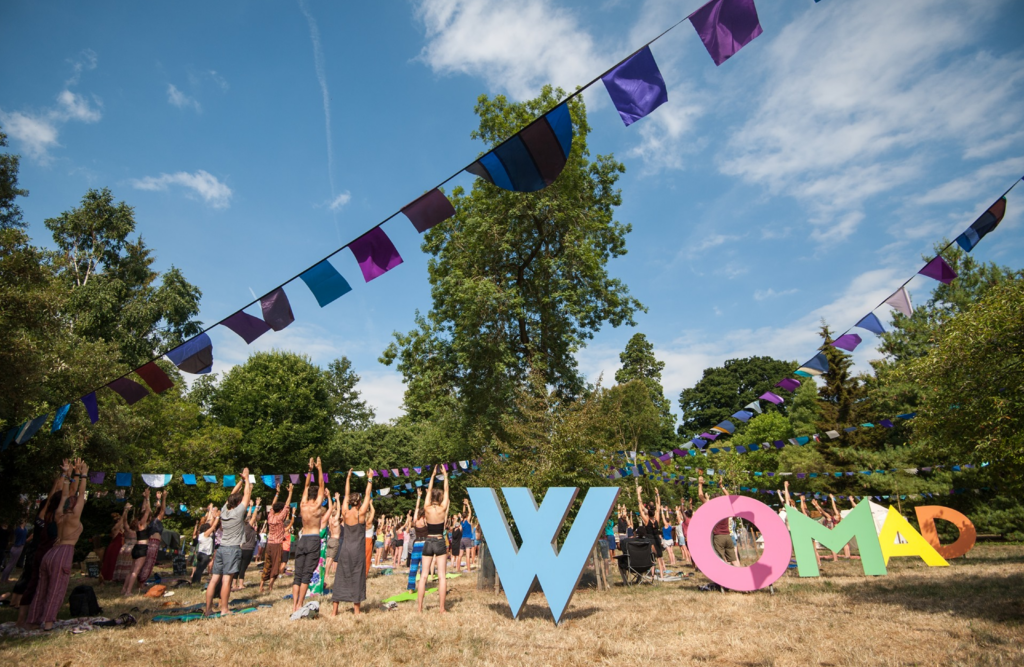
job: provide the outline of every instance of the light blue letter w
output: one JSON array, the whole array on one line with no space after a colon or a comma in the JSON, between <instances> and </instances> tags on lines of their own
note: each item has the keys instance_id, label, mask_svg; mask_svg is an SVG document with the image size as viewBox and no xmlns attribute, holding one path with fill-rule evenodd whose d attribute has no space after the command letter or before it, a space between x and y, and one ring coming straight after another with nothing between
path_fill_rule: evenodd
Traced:
<instances>
[{"instance_id":1,"label":"light blue letter w","mask_svg":"<svg viewBox=\"0 0 1024 667\"><path fill-rule=\"evenodd\" d=\"M553 487L548 489L539 509L531 491L526 488L502 488L503 493L522 540L522 546L517 547L496 493L491 488L469 488L468 492L508 601L513 617L517 617L525 603L535 579L539 581L556 623L558 623L579 581L587 558L612 510L619 491L618 487L594 487L588 491L561 549L557 552L557 538L579 489L567 487Z\"/></svg>"}]
</instances>

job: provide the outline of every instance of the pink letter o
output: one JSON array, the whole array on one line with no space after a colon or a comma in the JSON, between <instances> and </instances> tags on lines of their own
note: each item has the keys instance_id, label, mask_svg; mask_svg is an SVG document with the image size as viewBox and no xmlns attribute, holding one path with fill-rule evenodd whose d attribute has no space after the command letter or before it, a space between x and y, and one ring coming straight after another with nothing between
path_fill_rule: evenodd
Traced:
<instances>
[{"instance_id":1,"label":"pink letter o","mask_svg":"<svg viewBox=\"0 0 1024 667\"><path fill-rule=\"evenodd\" d=\"M784 574L789 564L792 553L791 538L784 522L771 508L757 500L742 496L723 496L715 498L701 506L694 514L689 525L687 544L694 562L703 574L724 588L742 591L752 591L769 586ZM711 531L718 522L729 517L738 517L753 523L764 536L764 549L759 560L749 567L737 567L727 564L717 554L712 545Z\"/></svg>"}]
</instances>

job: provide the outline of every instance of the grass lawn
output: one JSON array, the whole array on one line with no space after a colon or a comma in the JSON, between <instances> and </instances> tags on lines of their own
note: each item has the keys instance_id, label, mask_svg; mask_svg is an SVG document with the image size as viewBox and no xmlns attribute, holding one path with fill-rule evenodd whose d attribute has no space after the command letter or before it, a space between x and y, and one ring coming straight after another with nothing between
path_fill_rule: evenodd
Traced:
<instances>
[{"instance_id":1,"label":"grass lawn","mask_svg":"<svg viewBox=\"0 0 1024 667\"><path fill-rule=\"evenodd\" d=\"M96 589L104 614L111 618L138 606L136 628L102 628L76 636L66 631L42 637L0 639L0 665L134 665L286 665L290 664L459 665L692 665L1024 665L1024 545L980 545L948 568L929 568L916 559L893 559L888 577L865 578L856 562L823 560L821 579L801 579L791 572L776 583L774 596L765 591L747 594L697 591L706 580L700 573L685 580L627 589L617 583L612 591L581 590L576 593L560 626L555 626L541 594L532 595L519 620L512 619L504 596L476 589L476 574L449 581L448 615L437 614L437 595L429 596L425 615L416 615L414 603L401 603L396 611L381 611L380 600L405 590L405 575L373 576L368 582L367 614L358 619L347 613L331 619L328 603L322 603L327 614L311 621L288 621L291 605L283 585L255 600L273 607L224 619L168 624L149 622L167 600L181 605L202 601L202 590L182 588L171 598L153 600L138 596L123 601L112 586ZM15 620L14 610L2 608L0 622ZM89 581L72 577L71 587ZM258 581L251 568L248 582Z\"/></svg>"}]
</instances>

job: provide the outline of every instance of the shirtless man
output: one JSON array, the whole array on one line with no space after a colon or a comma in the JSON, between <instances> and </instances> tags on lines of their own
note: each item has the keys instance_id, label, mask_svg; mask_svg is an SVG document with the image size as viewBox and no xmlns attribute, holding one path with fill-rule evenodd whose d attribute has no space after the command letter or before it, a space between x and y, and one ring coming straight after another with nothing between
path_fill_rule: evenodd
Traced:
<instances>
[{"instance_id":1,"label":"shirtless man","mask_svg":"<svg viewBox=\"0 0 1024 667\"><path fill-rule=\"evenodd\" d=\"M328 496L329 505L328 520L329 538L327 542L326 551L326 571L325 576L329 577L333 576L337 565L337 552L340 545L341 529L341 498L339 493L335 492L333 500Z\"/></svg>"},{"instance_id":2,"label":"shirtless man","mask_svg":"<svg viewBox=\"0 0 1024 667\"><path fill-rule=\"evenodd\" d=\"M268 531L267 544L264 555L264 564L260 586L260 593L264 591L264 587L269 581L269 589L272 590L274 584L282 569L283 547L283 542L285 538L285 525L288 515L294 486L289 482L287 498L284 503L278 501L281 486L277 484L273 500L267 511L267 521Z\"/></svg>"},{"instance_id":3,"label":"shirtless man","mask_svg":"<svg viewBox=\"0 0 1024 667\"><path fill-rule=\"evenodd\" d=\"M302 521L302 531L292 550L294 574L292 591L293 599L293 612L298 611L303 604L305 596L319 561L320 551L320 535L321 523L325 510L322 506L324 500L325 490L323 483L322 464L319 457L315 460L316 472L316 485L311 487L310 482L313 477L314 459L310 458L309 469L299 507Z\"/></svg>"},{"instance_id":4,"label":"shirtless man","mask_svg":"<svg viewBox=\"0 0 1024 667\"><path fill-rule=\"evenodd\" d=\"M35 629L41 627L46 630L51 630L63 603L69 580L75 545L83 531L81 515L86 500L85 496L89 467L82 459L76 459L71 476L66 471L63 476L60 505L57 517L58 531L57 541L43 558L40 567L38 588L28 612L28 628Z\"/></svg>"}]
</instances>

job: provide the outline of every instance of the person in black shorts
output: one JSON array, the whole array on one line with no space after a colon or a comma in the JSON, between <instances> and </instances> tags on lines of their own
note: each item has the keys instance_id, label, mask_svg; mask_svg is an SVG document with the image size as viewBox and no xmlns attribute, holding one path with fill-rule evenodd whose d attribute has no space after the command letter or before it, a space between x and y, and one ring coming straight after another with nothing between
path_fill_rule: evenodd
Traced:
<instances>
[{"instance_id":1,"label":"person in black shorts","mask_svg":"<svg viewBox=\"0 0 1024 667\"><path fill-rule=\"evenodd\" d=\"M431 566L436 562L438 566L440 610L444 614L447 589L446 580L446 572L447 552L444 533L449 507L449 483L446 469L442 468L444 487L443 491L433 488L438 471L438 466L434 467L428 487L424 509L427 532L422 554L421 576L418 583L417 594L418 612L422 613L423 602L426 590L427 575L431 570Z\"/></svg>"},{"instance_id":2,"label":"person in black shorts","mask_svg":"<svg viewBox=\"0 0 1024 667\"><path fill-rule=\"evenodd\" d=\"M461 515L456 515L453 519L452 529L450 533L451 554L454 567L456 572L461 572L461 562L462 520Z\"/></svg>"}]
</instances>

